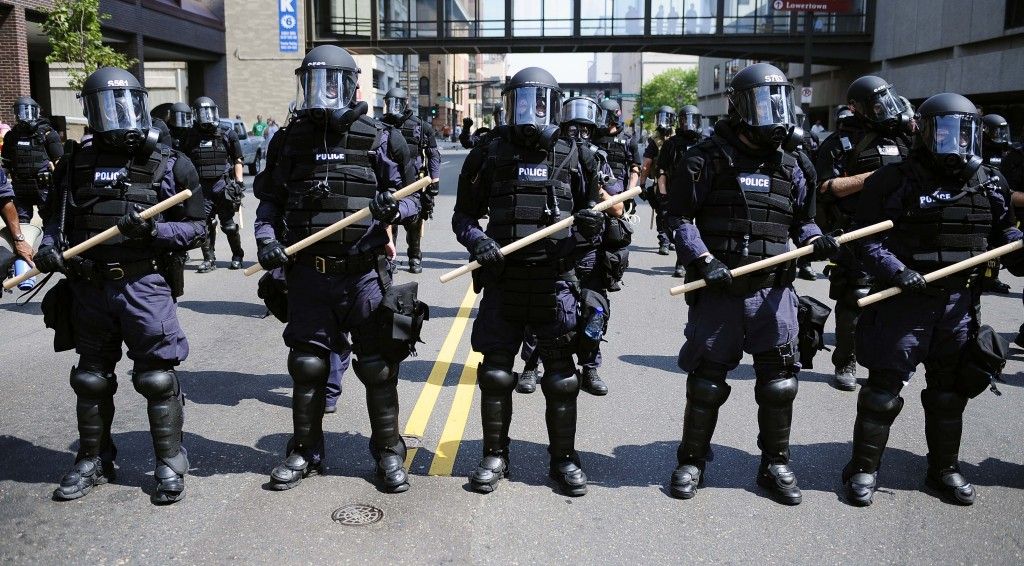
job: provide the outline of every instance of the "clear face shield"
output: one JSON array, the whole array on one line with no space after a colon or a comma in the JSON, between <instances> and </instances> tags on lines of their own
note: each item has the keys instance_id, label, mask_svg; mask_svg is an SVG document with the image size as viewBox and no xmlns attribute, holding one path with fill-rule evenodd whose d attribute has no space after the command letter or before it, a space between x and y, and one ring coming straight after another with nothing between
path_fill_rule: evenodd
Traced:
<instances>
[{"instance_id":1,"label":"clear face shield","mask_svg":"<svg viewBox=\"0 0 1024 566\"><path fill-rule=\"evenodd\" d=\"M29 104L19 104L15 106L14 110L17 120L27 122L32 122L40 118L40 110L38 106Z\"/></svg>"},{"instance_id":2,"label":"clear face shield","mask_svg":"<svg viewBox=\"0 0 1024 566\"><path fill-rule=\"evenodd\" d=\"M674 113L663 111L659 111L656 115L656 127L663 129L670 129L674 127L676 117Z\"/></svg>"},{"instance_id":3,"label":"clear face shield","mask_svg":"<svg viewBox=\"0 0 1024 566\"><path fill-rule=\"evenodd\" d=\"M395 115L401 115L405 113L408 108L408 104L407 99L395 97L385 97L384 101L385 103L385 113Z\"/></svg>"},{"instance_id":4,"label":"clear face shield","mask_svg":"<svg viewBox=\"0 0 1024 566\"><path fill-rule=\"evenodd\" d=\"M882 123L896 120L906 111L906 107L903 102L891 88L888 88L875 94L873 97L863 101L856 101L863 108L859 108L860 112L867 120L878 123Z\"/></svg>"},{"instance_id":5,"label":"clear face shield","mask_svg":"<svg viewBox=\"0 0 1024 566\"><path fill-rule=\"evenodd\" d=\"M191 126L193 121L191 112L177 111L172 111L169 117L168 126L176 128L187 128Z\"/></svg>"},{"instance_id":6,"label":"clear face shield","mask_svg":"<svg viewBox=\"0 0 1024 566\"><path fill-rule=\"evenodd\" d=\"M297 75L296 95L294 104L295 110L320 109L335 110L349 107L355 98L357 86L357 74L356 70L321 68L301 70Z\"/></svg>"},{"instance_id":7,"label":"clear face shield","mask_svg":"<svg viewBox=\"0 0 1024 566\"><path fill-rule=\"evenodd\" d=\"M792 95L794 90L788 85L763 85L735 93L733 97L733 103L738 114L750 126L756 127L782 125L791 126L796 123L795 112Z\"/></svg>"},{"instance_id":8,"label":"clear face shield","mask_svg":"<svg viewBox=\"0 0 1024 566\"><path fill-rule=\"evenodd\" d=\"M609 110L602 107L600 109L599 107L596 121L598 125L605 128L619 125L620 111Z\"/></svg>"},{"instance_id":9,"label":"clear face shield","mask_svg":"<svg viewBox=\"0 0 1024 566\"><path fill-rule=\"evenodd\" d=\"M921 139L925 147L934 155L944 161L951 161L956 160L966 164L973 157L981 157L982 131L977 116L970 114L950 114L945 115L922 118L921 123Z\"/></svg>"},{"instance_id":10,"label":"clear face shield","mask_svg":"<svg viewBox=\"0 0 1024 566\"><path fill-rule=\"evenodd\" d=\"M597 124L598 105L595 101L583 98L574 98L566 101L562 107L562 119L566 122L572 122L593 127Z\"/></svg>"},{"instance_id":11,"label":"clear face shield","mask_svg":"<svg viewBox=\"0 0 1024 566\"><path fill-rule=\"evenodd\" d=\"M534 125L540 128L549 125L557 126L561 123L560 116L561 103L560 95L556 90L546 87L521 87L509 91L504 94L504 107L511 110L508 116L508 124L512 126Z\"/></svg>"},{"instance_id":12,"label":"clear face shield","mask_svg":"<svg viewBox=\"0 0 1024 566\"><path fill-rule=\"evenodd\" d=\"M93 92L86 95L82 98L83 108L89 123L90 128L97 133L119 130L148 130L151 125L147 93L141 90L123 89L113 89Z\"/></svg>"},{"instance_id":13,"label":"clear face shield","mask_svg":"<svg viewBox=\"0 0 1024 566\"><path fill-rule=\"evenodd\" d=\"M999 145L1007 145L1011 143L1009 124L1004 123L994 127L985 126L984 131L985 135L991 143Z\"/></svg>"},{"instance_id":14,"label":"clear face shield","mask_svg":"<svg viewBox=\"0 0 1024 566\"><path fill-rule=\"evenodd\" d=\"M679 130L685 132L699 132L701 125L701 116L698 114L684 114L680 117L679 124Z\"/></svg>"},{"instance_id":15,"label":"clear face shield","mask_svg":"<svg viewBox=\"0 0 1024 566\"><path fill-rule=\"evenodd\" d=\"M194 109L195 123L200 125L215 124L219 124L219 109L215 106L201 106Z\"/></svg>"}]
</instances>

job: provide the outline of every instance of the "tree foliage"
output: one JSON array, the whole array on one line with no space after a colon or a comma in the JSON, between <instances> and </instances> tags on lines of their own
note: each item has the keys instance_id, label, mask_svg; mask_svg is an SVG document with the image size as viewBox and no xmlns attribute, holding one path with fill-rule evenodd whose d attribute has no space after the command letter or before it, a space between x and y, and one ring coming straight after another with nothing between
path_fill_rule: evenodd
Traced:
<instances>
[{"instance_id":1,"label":"tree foliage","mask_svg":"<svg viewBox=\"0 0 1024 566\"><path fill-rule=\"evenodd\" d=\"M101 22L110 18L110 14L100 13L99 0L55 0L52 9L47 12L47 17L42 26L48 38L52 51L46 58L47 63L65 63L71 66L68 70L70 87L74 90L80 90L89 74L101 67L108 66L126 69L137 62L102 42Z\"/></svg>"},{"instance_id":2,"label":"tree foliage","mask_svg":"<svg viewBox=\"0 0 1024 566\"><path fill-rule=\"evenodd\" d=\"M653 129L654 115L661 106L669 106L677 110L684 105L697 103L697 72L696 68L684 69L675 68L667 70L655 76L650 80L642 85L642 92L638 102L639 108L643 109L644 121L644 128Z\"/></svg>"}]
</instances>

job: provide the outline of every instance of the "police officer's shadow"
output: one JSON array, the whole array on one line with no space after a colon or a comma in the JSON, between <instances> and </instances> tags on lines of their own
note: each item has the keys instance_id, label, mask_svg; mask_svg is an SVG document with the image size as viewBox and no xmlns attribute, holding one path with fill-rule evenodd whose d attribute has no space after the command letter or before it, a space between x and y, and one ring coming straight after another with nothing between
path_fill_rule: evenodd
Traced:
<instances>
[{"instance_id":1,"label":"police officer's shadow","mask_svg":"<svg viewBox=\"0 0 1024 566\"><path fill-rule=\"evenodd\" d=\"M446 270L455 269L464 265L469 262L469 254L465 251L457 251L447 252L429 251L423 250L421 266L425 269L444 269ZM404 249L399 251L399 258L402 258L402 267L408 267L408 261L403 254Z\"/></svg>"},{"instance_id":2,"label":"police officer's shadow","mask_svg":"<svg viewBox=\"0 0 1024 566\"><path fill-rule=\"evenodd\" d=\"M209 300L199 301L180 301L176 304L181 308L201 314L214 315L229 315L259 319L267 317L267 309L262 302L254 297L252 301Z\"/></svg>"},{"instance_id":3,"label":"police officer's shadow","mask_svg":"<svg viewBox=\"0 0 1024 566\"><path fill-rule=\"evenodd\" d=\"M244 400L253 399L266 404L288 408L291 408L291 397L292 379L286 374L266 374L262 375L247 373L223 371L201 371L195 372L178 370L177 374L187 401L199 404L206 404L230 406L237 406Z\"/></svg>"},{"instance_id":4,"label":"police officer's shadow","mask_svg":"<svg viewBox=\"0 0 1024 566\"><path fill-rule=\"evenodd\" d=\"M206 477L229 474L252 473L266 474L276 462L275 454L253 447L213 440L186 430L183 444L187 451L190 463L189 476ZM6 465L0 466L0 479L22 483L57 485L63 475L72 467L79 442L74 442L64 451L42 447L25 440L7 435L0 435L0 453L4 453ZM152 477L155 464L150 433L146 429L113 434L113 441L118 450L115 485L138 487L150 496L155 492L156 483Z\"/></svg>"},{"instance_id":5,"label":"police officer's shadow","mask_svg":"<svg viewBox=\"0 0 1024 566\"><path fill-rule=\"evenodd\" d=\"M620 360L628 364L679 374L680 379L685 380L687 375L678 368L678 355L638 354L625 354L617 356ZM746 359L741 365L729 372L727 381L755 381L754 371ZM798 377L801 382L810 382L831 383L831 375L807 369L802 369ZM827 359L815 360L823 370L830 365Z\"/></svg>"}]
</instances>

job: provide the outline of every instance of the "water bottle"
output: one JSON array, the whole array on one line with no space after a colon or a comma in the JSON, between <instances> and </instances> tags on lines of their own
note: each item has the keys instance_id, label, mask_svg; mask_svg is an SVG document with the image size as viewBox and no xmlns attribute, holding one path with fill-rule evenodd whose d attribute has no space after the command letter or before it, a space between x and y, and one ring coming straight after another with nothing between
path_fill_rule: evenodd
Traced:
<instances>
[{"instance_id":1,"label":"water bottle","mask_svg":"<svg viewBox=\"0 0 1024 566\"><path fill-rule=\"evenodd\" d=\"M24 259L16 259L14 263L14 272L15 276L19 276L29 271L31 267ZM34 288L36 281L34 277L21 282L18 286L18 289L22 291L28 291Z\"/></svg>"},{"instance_id":2,"label":"water bottle","mask_svg":"<svg viewBox=\"0 0 1024 566\"><path fill-rule=\"evenodd\" d=\"M587 323L584 330L585 335L591 340L596 342L600 340L603 334L605 322L604 310L601 306L596 306L593 313Z\"/></svg>"}]
</instances>

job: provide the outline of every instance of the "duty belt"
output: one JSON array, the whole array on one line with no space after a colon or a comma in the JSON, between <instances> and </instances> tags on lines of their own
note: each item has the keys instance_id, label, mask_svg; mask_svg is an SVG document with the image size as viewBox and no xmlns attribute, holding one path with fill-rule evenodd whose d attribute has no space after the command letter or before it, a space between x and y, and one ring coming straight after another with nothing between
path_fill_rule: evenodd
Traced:
<instances>
[{"instance_id":1,"label":"duty belt","mask_svg":"<svg viewBox=\"0 0 1024 566\"><path fill-rule=\"evenodd\" d=\"M296 259L297 263L310 266L319 273L329 275L347 275L367 272L376 268L378 254L367 253L358 255L344 256L329 256L305 254L299 254Z\"/></svg>"},{"instance_id":2,"label":"duty belt","mask_svg":"<svg viewBox=\"0 0 1024 566\"><path fill-rule=\"evenodd\" d=\"M159 272L161 267L156 259L147 259L128 263L112 262L94 262L90 260L84 260L83 271L87 279L96 280L117 281L146 275Z\"/></svg>"}]
</instances>

